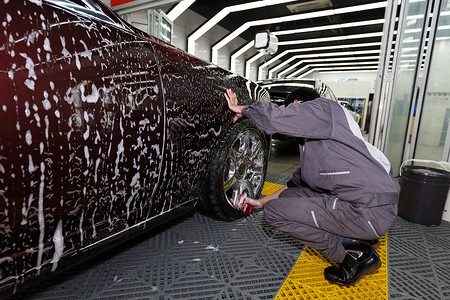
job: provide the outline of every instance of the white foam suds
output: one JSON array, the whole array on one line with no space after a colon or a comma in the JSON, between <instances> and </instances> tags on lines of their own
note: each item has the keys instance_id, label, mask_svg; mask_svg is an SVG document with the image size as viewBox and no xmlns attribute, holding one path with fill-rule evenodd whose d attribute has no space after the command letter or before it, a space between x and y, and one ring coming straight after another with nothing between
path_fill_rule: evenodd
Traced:
<instances>
[{"instance_id":1,"label":"white foam suds","mask_svg":"<svg viewBox=\"0 0 450 300\"><path fill-rule=\"evenodd\" d=\"M63 231L63 227L62 220L59 221L52 240L53 240L55 250L52 261L52 267L51 272L55 271L58 265L58 263L63 253L64 247L64 239L62 231Z\"/></svg>"}]
</instances>

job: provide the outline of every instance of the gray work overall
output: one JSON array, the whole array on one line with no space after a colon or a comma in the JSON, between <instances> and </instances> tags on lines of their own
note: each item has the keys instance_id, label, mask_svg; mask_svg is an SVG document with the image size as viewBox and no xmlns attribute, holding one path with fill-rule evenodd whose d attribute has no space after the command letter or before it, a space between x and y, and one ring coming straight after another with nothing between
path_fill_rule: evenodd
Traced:
<instances>
[{"instance_id":1,"label":"gray work overall","mask_svg":"<svg viewBox=\"0 0 450 300\"><path fill-rule=\"evenodd\" d=\"M390 227L396 217L399 185L392 175L390 163L383 153L365 141L358 126L348 112L336 102L322 98L302 103L293 103L285 107L270 103L259 102L245 107L241 112L268 134L278 133L301 138L299 143L300 157L300 167L292 176L293 185L281 193L279 197L266 203L264 210L266 221L273 226L291 235L307 245L319 250L326 256L339 262L343 261L346 253L341 243L342 237L349 237L359 239L373 239L381 237Z\"/></svg>"}]
</instances>

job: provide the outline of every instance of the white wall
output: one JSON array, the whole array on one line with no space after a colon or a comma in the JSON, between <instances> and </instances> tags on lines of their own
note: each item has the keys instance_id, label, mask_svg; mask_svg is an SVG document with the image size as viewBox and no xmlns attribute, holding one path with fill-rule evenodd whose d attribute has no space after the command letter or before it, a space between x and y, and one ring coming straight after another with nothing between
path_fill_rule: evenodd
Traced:
<instances>
[{"instance_id":1,"label":"white wall","mask_svg":"<svg viewBox=\"0 0 450 300\"><path fill-rule=\"evenodd\" d=\"M315 72L311 73L308 77L318 79L326 83L338 82L342 82L355 83L355 88L347 91L344 88L342 97L348 97L344 94L353 93L357 94L358 93L369 94L375 92L376 80L377 73L375 71L371 72L345 72L335 73ZM363 85L367 85L367 93L362 91L363 87L359 87L361 84L354 82L367 82ZM338 95L335 90L336 97ZM349 86L353 86L350 83ZM338 90L341 90L340 86ZM357 97L351 97L356 99ZM359 99L363 97L358 97Z\"/></svg>"},{"instance_id":2,"label":"white wall","mask_svg":"<svg viewBox=\"0 0 450 300\"><path fill-rule=\"evenodd\" d=\"M338 98L363 98L368 99L370 92L370 82L366 81L325 81L321 80L325 83L330 87Z\"/></svg>"},{"instance_id":3,"label":"white wall","mask_svg":"<svg viewBox=\"0 0 450 300\"><path fill-rule=\"evenodd\" d=\"M338 98L364 98L368 99L370 93L374 93L375 91L376 78L377 74L376 72L340 72L338 73L314 72L302 78L307 78L318 79L330 86L330 87Z\"/></svg>"},{"instance_id":4,"label":"white wall","mask_svg":"<svg viewBox=\"0 0 450 300\"><path fill-rule=\"evenodd\" d=\"M377 73L376 71L358 72L353 72L349 71L351 72L312 72L313 76L320 77L321 80L334 81L351 81L349 80L357 79L363 81L371 81L376 79L376 75Z\"/></svg>"}]
</instances>

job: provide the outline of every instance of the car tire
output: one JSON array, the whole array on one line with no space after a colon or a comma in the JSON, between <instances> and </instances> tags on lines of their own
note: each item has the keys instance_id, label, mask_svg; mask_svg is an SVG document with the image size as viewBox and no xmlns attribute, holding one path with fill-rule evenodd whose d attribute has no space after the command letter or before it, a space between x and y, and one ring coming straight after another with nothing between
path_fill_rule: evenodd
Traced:
<instances>
[{"instance_id":1,"label":"car tire","mask_svg":"<svg viewBox=\"0 0 450 300\"><path fill-rule=\"evenodd\" d=\"M269 140L267 135L248 119L242 119L230 127L225 134L210 166L208 174L203 192L203 196L199 202L198 206L201 212L213 218L226 221L231 221L245 216L240 210L235 208L240 195L243 191L252 199L259 198L263 187L266 173L269 153Z\"/></svg>"}]
</instances>

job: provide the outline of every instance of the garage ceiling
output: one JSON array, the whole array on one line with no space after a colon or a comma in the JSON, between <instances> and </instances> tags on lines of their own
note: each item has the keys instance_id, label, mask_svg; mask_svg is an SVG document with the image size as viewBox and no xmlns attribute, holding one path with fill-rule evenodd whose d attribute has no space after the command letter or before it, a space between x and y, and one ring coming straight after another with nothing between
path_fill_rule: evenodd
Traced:
<instances>
[{"instance_id":1,"label":"garage ceiling","mask_svg":"<svg viewBox=\"0 0 450 300\"><path fill-rule=\"evenodd\" d=\"M211 62L217 63L219 50L226 46L231 49L231 58L230 69L234 71L236 58L242 55L247 58L247 70L252 62L259 67L258 80L267 77L296 77L303 76L315 70L322 71L350 71L365 70L373 71L377 69L383 31L385 9L387 1L353 0L321 0L303 1L281 0L277 1L265 0L233 0L223 1L201 0L190 1L189 9L206 18L205 22L191 32L186 32L188 40L188 51L194 54L195 40L217 25L227 30L224 34L214 36ZM268 30L278 38L278 50L275 54L267 56L254 49L253 42L256 32ZM185 0L178 3L166 3L168 13L179 4L189 2Z\"/></svg>"}]
</instances>

